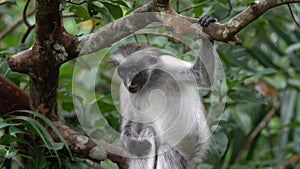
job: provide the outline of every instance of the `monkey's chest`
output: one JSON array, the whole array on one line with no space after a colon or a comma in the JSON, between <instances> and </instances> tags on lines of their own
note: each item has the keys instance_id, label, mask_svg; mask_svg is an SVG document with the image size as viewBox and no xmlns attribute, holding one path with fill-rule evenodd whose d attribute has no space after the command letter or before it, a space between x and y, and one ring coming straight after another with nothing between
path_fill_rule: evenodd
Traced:
<instances>
[{"instance_id":1,"label":"monkey's chest","mask_svg":"<svg viewBox=\"0 0 300 169\"><path fill-rule=\"evenodd\" d=\"M155 89L141 99L131 98L131 110L135 110L130 119L139 123L142 127L151 126L155 131L155 135L160 136L157 137L159 142L166 143L166 142L172 145L177 145L184 137L188 135L197 122L198 118L194 115L201 109L199 108L200 98L195 90L188 90L184 88L176 92L169 93L165 90L159 89Z\"/></svg>"}]
</instances>

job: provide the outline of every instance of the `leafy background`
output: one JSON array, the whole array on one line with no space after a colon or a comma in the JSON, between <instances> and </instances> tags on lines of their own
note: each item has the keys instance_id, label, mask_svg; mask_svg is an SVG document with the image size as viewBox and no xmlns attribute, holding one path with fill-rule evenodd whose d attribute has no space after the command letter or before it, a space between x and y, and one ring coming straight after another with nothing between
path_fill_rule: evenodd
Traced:
<instances>
[{"instance_id":1,"label":"leafy background","mask_svg":"<svg viewBox=\"0 0 300 169\"><path fill-rule=\"evenodd\" d=\"M197 168L276 168L300 168L299 156L300 146L300 31L291 16L287 6L280 6L270 10L240 32L238 36L243 40L243 46L233 46L219 42L215 42L216 49L224 65L228 86L226 107L219 127L215 132L211 142L211 149L203 163ZM64 144L54 144L47 134L46 129L31 120L24 117L20 117L23 121L15 124L15 117L5 118L0 116L0 169L11 164L11 168L20 168L21 164L20 159L23 158L24 167L33 169L48 168L51 164L51 159L56 158L61 159L61 166L68 168L90 168L83 159L69 157L59 153ZM70 0L63 3L64 23L67 30L71 33L78 35L87 34L131 12L138 7L149 1L143 0L129 0L125 1L115 0ZM5 33L15 23L22 18L25 1L5 0L0 2L0 73L10 79L28 93L28 76L10 71L5 59L11 55L28 48L34 43L35 32L31 30L22 22L9 32ZM227 21L247 7L252 1L238 0L234 1L226 0L174 0L172 4L177 12L187 16L197 17L205 15L215 16L221 23ZM95 83L87 84L83 90L93 89L97 91L96 102L109 125L119 131L120 116L113 103L111 92L111 78L113 69L108 66L106 62L101 62ZM79 124L74 109L73 96L83 100L89 100L72 94L72 79L74 74L83 73L74 71L76 61L74 60L63 65L60 72L59 99L60 119L73 128L84 133ZM138 35L129 40L150 44L168 51L182 59L189 60L194 59L187 56L188 50L181 44L169 38L143 35ZM29 15L35 6L32 0L27 10L29 24L34 24L34 14ZM292 4L292 8L296 18L300 23L300 4ZM35 156L31 156L15 143L31 146ZM107 160L101 163L103 168L118 168L115 164ZM43 138L43 147L33 144L36 137ZM31 138L31 142L18 138L16 134L24 134ZM82 68L86 68L86 62L76 60ZM99 52L105 58L106 48ZM204 104L209 107L209 100ZM24 131L24 127L31 129ZM28 32L28 36L23 36Z\"/></svg>"}]
</instances>

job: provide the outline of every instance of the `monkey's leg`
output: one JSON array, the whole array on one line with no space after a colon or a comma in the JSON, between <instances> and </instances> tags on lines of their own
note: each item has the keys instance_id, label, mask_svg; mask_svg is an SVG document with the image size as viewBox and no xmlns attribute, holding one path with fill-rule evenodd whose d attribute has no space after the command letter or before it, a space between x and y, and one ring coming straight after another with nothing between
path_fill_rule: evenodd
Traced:
<instances>
[{"instance_id":1,"label":"monkey's leg","mask_svg":"<svg viewBox=\"0 0 300 169\"><path fill-rule=\"evenodd\" d=\"M129 160L129 169L155 169L155 135L154 131L152 127L146 127L146 128L142 130L140 134L138 139L134 141L131 141L128 148L129 148L130 152L131 153L137 156Z\"/></svg>"},{"instance_id":2,"label":"monkey's leg","mask_svg":"<svg viewBox=\"0 0 300 169\"><path fill-rule=\"evenodd\" d=\"M157 165L156 169L187 169L187 162L185 158L177 151L167 144L165 144L161 146L158 151L157 161Z\"/></svg>"},{"instance_id":3,"label":"monkey's leg","mask_svg":"<svg viewBox=\"0 0 300 169\"><path fill-rule=\"evenodd\" d=\"M137 128L138 124L132 121L124 119L122 119L121 130L121 141L123 136L138 138L138 132L137 134L138 126Z\"/></svg>"}]
</instances>

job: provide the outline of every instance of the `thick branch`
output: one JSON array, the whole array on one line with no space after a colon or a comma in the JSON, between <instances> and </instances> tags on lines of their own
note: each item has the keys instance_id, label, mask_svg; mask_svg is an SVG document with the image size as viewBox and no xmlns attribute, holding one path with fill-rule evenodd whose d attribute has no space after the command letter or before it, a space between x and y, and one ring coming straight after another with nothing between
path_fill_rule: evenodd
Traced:
<instances>
[{"instance_id":1,"label":"thick branch","mask_svg":"<svg viewBox=\"0 0 300 169\"><path fill-rule=\"evenodd\" d=\"M235 45L239 45L243 42L235 36L235 35L249 24L258 18L264 13L271 8L281 5L291 3L300 3L300 0L283 0L279 1L275 0L260 0L258 1L254 1L254 2L250 4L250 6L240 13L227 22L222 24L217 22L215 23L211 23L208 27L204 27L203 30L205 33L209 35L212 39L228 43ZM175 16L176 15L193 23L198 23L198 19L184 16L175 13Z\"/></svg>"},{"instance_id":2,"label":"thick branch","mask_svg":"<svg viewBox=\"0 0 300 169\"><path fill-rule=\"evenodd\" d=\"M36 40L33 48L19 53L9 58L8 63L11 69L15 71L28 74L30 77L30 93L31 109L39 112L43 114L51 120L57 120L58 117L57 112L57 93L59 69L60 65L68 59L75 58L78 54L77 49L78 41L76 36L67 33L64 28L62 22L61 0L54 0L50 1L44 0L36 0L36 16L36 25L35 23Z\"/></svg>"},{"instance_id":3,"label":"thick branch","mask_svg":"<svg viewBox=\"0 0 300 169\"><path fill-rule=\"evenodd\" d=\"M95 52L103 48L111 46L114 43L130 35L136 31L141 29L154 22L159 21L159 20L154 13L149 13L148 18L146 19L142 17L137 17L138 13L147 12L151 12L149 11L154 9L152 3L149 3L137 9L134 13L130 14L112 22L111 24L107 25L93 33L90 34L79 38L80 43L79 45L80 51L79 55L83 55Z\"/></svg>"},{"instance_id":4,"label":"thick branch","mask_svg":"<svg viewBox=\"0 0 300 169\"><path fill-rule=\"evenodd\" d=\"M117 163L120 168L127 168L127 163L126 158L122 157L126 155L126 151L125 151L120 147L116 147L118 146L108 144L104 142L97 141L96 145L95 141L86 136L81 135L67 126L60 122L55 122L55 124L58 129L70 147L70 148L74 154L75 153L78 157L100 161L104 160L108 158L112 161L116 163ZM123 154L123 156L117 155L115 154ZM111 152L106 152L105 150L109 150Z\"/></svg>"},{"instance_id":5,"label":"thick branch","mask_svg":"<svg viewBox=\"0 0 300 169\"><path fill-rule=\"evenodd\" d=\"M240 40L235 37L235 35L249 24L258 18L264 13L271 8L281 5L291 3L299 3L300 1L300 0L280 0L282 1L274 0L262 0L258 1L254 1L254 2L250 4L250 6L240 13L227 22L223 24L211 24L206 28L203 29L204 32L208 34L211 38L220 41L227 42L235 44L240 44L241 42Z\"/></svg>"},{"instance_id":6,"label":"thick branch","mask_svg":"<svg viewBox=\"0 0 300 169\"><path fill-rule=\"evenodd\" d=\"M28 63L29 58L32 54L32 49L28 49L28 50L23 51L16 54L8 58L7 61L8 64L12 70L18 70L18 72L23 73L28 73L28 69L30 65Z\"/></svg>"},{"instance_id":7,"label":"thick branch","mask_svg":"<svg viewBox=\"0 0 300 169\"><path fill-rule=\"evenodd\" d=\"M20 110L29 109L29 99L28 95L17 86L13 83L5 78L4 76L0 75L0 115L6 113L16 110Z\"/></svg>"},{"instance_id":8,"label":"thick branch","mask_svg":"<svg viewBox=\"0 0 300 169\"><path fill-rule=\"evenodd\" d=\"M211 23L208 27L204 27L203 31L209 35L212 39L236 45L240 45L242 43L241 40L236 37L237 33L260 16L269 9L277 6L289 3L295 3L300 2L300 0L284 0L280 1L274 0L262 0L253 2L250 6L227 22L222 24L217 22L215 23ZM81 37L80 42L81 49L80 55L88 54L103 48L107 47L116 42L127 36L133 32L138 30L146 26L151 21L147 22L141 19L130 22L129 26L124 24L126 21L131 19L132 15L129 15L115 21L112 25L101 28L96 33ZM145 12L161 10L166 11L166 9L169 14L177 16L181 18L189 21L193 23L198 23L198 19L177 14L169 5L166 0L154 0L154 3L149 3L138 9L136 11L134 14L138 12ZM143 25L139 25L142 20Z\"/></svg>"}]
</instances>

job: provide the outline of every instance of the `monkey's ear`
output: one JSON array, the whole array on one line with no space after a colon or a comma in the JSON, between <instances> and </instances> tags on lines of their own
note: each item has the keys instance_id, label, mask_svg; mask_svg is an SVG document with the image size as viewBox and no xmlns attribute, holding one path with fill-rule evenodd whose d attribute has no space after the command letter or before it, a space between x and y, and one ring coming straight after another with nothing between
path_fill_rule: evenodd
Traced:
<instances>
[{"instance_id":1,"label":"monkey's ear","mask_svg":"<svg viewBox=\"0 0 300 169\"><path fill-rule=\"evenodd\" d=\"M118 52L119 53L115 53L110 56L108 62L114 65L114 66L118 66L125 58L124 55Z\"/></svg>"}]
</instances>

